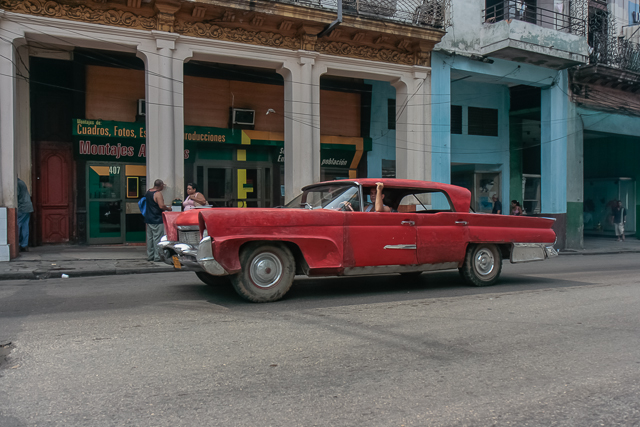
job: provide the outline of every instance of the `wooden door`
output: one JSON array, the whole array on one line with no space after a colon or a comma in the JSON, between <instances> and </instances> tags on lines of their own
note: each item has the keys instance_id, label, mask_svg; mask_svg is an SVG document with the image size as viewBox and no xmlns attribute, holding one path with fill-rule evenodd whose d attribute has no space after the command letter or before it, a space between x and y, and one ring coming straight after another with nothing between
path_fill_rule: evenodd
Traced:
<instances>
[{"instance_id":1,"label":"wooden door","mask_svg":"<svg viewBox=\"0 0 640 427\"><path fill-rule=\"evenodd\" d=\"M72 196L73 157L71 144L40 142L36 144L36 178L35 182L36 204L35 208L38 233L40 243L64 243L70 241L71 234L72 212L73 203Z\"/></svg>"}]
</instances>

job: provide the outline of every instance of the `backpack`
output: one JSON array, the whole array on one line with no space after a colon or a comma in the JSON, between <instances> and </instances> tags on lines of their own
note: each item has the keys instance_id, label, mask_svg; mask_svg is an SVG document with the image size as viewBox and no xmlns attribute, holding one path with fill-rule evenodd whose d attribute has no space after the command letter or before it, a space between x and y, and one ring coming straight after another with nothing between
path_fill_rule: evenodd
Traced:
<instances>
[{"instance_id":1,"label":"backpack","mask_svg":"<svg viewBox=\"0 0 640 427\"><path fill-rule=\"evenodd\" d=\"M138 205L140 209L141 214L146 217L147 203L146 195L145 195L138 201Z\"/></svg>"}]
</instances>

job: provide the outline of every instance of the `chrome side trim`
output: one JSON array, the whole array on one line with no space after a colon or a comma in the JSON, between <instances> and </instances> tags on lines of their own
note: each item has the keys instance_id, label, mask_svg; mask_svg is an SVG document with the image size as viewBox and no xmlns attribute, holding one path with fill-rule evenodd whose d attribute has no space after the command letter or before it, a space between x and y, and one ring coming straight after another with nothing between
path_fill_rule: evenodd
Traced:
<instances>
[{"instance_id":1,"label":"chrome side trim","mask_svg":"<svg viewBox=\"0 0 640 427\"><path fill-rule=\"evenodd\" d=\"M353 267L344 268L344 276L369 275L373 275L393 273L399 273L423 271L432 271L454 269L458 268L458 262L447 262L449 263L429 264L403 265L377 266Z\"/></svg>"},{"instance_id":2,"label":"chrome side trim","mask_svg":"<svg viewBox=\"0 0 640 427\"><path fill-rule=\"evenodd\" d=\"M547 243L514 243L510 259L511 263L515 263L539 261L558 256L557 251L552 247L554 246Z\"/></svg>"},{"instance_id":3,"label":"chrome side trim","mask_svg":"<svg viewBox=\"0 0 640 427\"><path fill-rule=\"evenodd\" d=\"M197 261L201 268L206 272L215 276L228 275L229 273L225 271L223 267L214 259L212 252L212 240L210 236L208 236L203 238L200 242L197 252Z\"/></svg>"},{"instance_id":4,"label":"chrome side trim","mask_svg":"<svg viewBox=\"0 0 640 427\"><path fill-rule=\"evenodd\" d=\"M388 245L384 246L384 249L401 249L415 250L417 249L417 245L399 244L401 245Z\"/></svg>"}]
</instances>

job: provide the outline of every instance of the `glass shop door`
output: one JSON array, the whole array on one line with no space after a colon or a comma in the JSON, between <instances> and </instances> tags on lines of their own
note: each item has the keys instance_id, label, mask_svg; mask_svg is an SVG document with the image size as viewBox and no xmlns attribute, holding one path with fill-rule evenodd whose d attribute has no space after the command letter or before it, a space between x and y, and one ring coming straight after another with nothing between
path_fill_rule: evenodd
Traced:
<instances>
[{"instance_id":1,"label":"glass shop door","mask_svg":"<svg viewBox=\"0 0 640 427\"><path fill-rule=\"evenodd\" d=\"M139 210L137 203L146 191L146 165L132 165L113 163L87 163L87 239L89 244L110 244L144 242L146 234L144 220Z\"/></svg>"},{"instance_id":2,"label":"glass shop door","mask_svg":"<svg viewBox=\"0 0 640 427\"><path fill-rule=\"evenodd\" d=\"M268 163L264 165L251 165L243 163L241 165L233 164L223 165L197 164L195 169L196 173L195 181L210 205L217 207L272 207L272 165Z\"/></svg>"}]
</instances>

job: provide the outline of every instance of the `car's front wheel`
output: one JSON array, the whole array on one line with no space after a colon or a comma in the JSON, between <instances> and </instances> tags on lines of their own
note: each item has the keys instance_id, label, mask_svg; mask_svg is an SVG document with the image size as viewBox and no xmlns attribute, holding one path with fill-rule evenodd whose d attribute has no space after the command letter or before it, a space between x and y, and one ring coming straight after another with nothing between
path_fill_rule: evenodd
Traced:
<instances>
[{"instance_id":1,"label":"car's front wheel","mask_svg":"<svg viewBox=\"0 0 640 427\"><path fill-rule=\"evenodd\" d=\"M500 275L502 266L502 259L500 251L496 245L490 244L480 244L476 245L470 245L467 251L464 263L460 270L460 274L468 284L475 286L489 286L495 284Z\"/></svg>"},{"instance_id":2,"label":"car's front wheel","mask_svg":"<svg viewBox=\"0 0 640 427\"><path fill-rule=\"evenodd\" d=\"M205 272L194 272L200 280L207 285L212 286L224 286L230 284L229 277L227 276L215 276Z\"/></svg>"},{"instance_id":3,"label":"car's front wheel","mask_svg":"<svg viewBox=\"0 0 640 427\"><path fill-rule=\"evenodd\" d=\"M282 298L292 286L295 273L295 261L291 252L285 245L275 242L250 244L241 251L240 258L242 271L231 277L232 284L239 295L252 302L269 302L276 301Z\"/></svg>"}]
</instances>

